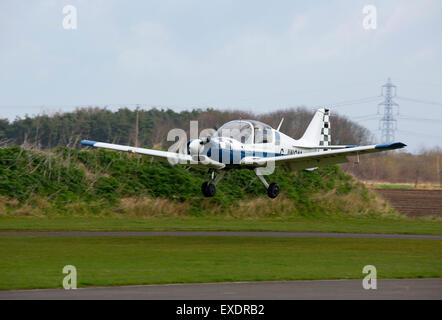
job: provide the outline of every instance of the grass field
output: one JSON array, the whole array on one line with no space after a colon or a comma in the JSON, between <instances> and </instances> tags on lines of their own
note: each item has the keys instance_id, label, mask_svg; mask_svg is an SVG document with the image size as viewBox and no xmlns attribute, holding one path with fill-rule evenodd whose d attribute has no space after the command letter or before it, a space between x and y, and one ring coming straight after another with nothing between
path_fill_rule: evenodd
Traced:
<instances>
[{"instance_id":1,"label":"grass field","mask_svg":"<svg viewBox=\"0 0 442 320\"><path fill-rule=\"evenodd\" d=\"M414 187L413 185L409 184L377 184L379 185L375 185L375 187L383 189L413 189Z\"/></svg>"},{"instance_id":2,"label":"grass field","mask_svg":"<svg viewBox=\"0 0 442 320\"><path fill-rule=\"evenodd\" d=\"M417 185L414 183L385 183L369 182L365 182L365 185L371 188L390 189L409 189L430 190L438 190L442 189L442 186L440 185L424 183L421 183Z\"/></svg>"},{"instance_id":3,"label":"grass field","mask_svg":"<svg viewBox=\"0 0 442 320\"><path fill-rule=\"evenodd\" d=\"M208 237L160 237L1 237L0 242L0 289L35 288L52 288L61 287L63 276L62 270L65 265L73 265L77 268L78 286L130 285L135 284L197 282L321 279L363 278L362 268L369 264L376 266L379 278L401 278L442 277L442 240L407 240L311 238Z\"/></svg>"},{"instance_id":4,"label":"grass field","mask_svg":"<svg viewBox=\"0 0 442 320\"><path fill-rule=\"evenodd\" d=\"M0 231L23 230L43 231L60 230L89 230L112 231L153 230L215 230L238 231L283 231L316 232L347 232L370 233L393 233L416 234L442 234L442 222L438 220L414 219L409 218L393 219L389 218L349 217L322 216L318 217L296 217L236 219L236 218L202 216L204 217L185 217L138 219L130 218L101 217L97 218L65 217L44 218L26 217L7 217L0 217Z\"/></svg>"}]
</instances>

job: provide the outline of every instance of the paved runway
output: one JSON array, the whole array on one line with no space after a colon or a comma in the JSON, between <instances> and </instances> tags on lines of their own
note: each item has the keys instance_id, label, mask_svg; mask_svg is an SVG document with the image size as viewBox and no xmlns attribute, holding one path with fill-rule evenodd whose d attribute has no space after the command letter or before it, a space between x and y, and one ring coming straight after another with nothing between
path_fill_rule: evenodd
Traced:
<instances>
[{"instance_id":1,"label":"paved runway","mask_svg":"<svg viewBox=\"0 0 442 320\"><path fill-rule=\"evenodd\" d=\"M341 238L366 238L389 239L423 239L442 240L442 235L422 235L400 234L374 234L352 233L299 232L276 232L244 231L1 231L0 236L71 236L75 237L88 236L230 236L253 237L293 237L297 238L314 237Z\"/></svg>"},{"instance_id":2,"label":"paved runway","mask_svg":"<svg viewBox=\"0 0 442 320\"><path fill-rule=\"evenodd\" d=\"M53 289L0 291L0 300L11 299L113 299L148 300L152 299L165 300L208 300L212 299L233 300L285 300L308 299L420 299L442 299L442 278L435 279L405 279L377 280L377 290L365 290L362 286L362 280L330 280L296 281L248 282L224 283L152 285L138 286L106 287L81 288L74 290Z\"/></svg>"}]
</instances>

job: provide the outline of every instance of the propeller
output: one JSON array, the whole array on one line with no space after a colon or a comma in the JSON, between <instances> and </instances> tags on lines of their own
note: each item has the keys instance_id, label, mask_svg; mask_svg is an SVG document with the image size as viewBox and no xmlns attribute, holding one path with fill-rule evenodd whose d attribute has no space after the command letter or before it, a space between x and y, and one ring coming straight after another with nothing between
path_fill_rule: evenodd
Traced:
<instances>
[{"instance_id":1,"label":"propeller","mask_svg":"<svg viewBox=\"0 0 442 320\"><path fill-rule=\"evenodd\" d=\"M204 141L201 139L193 139L195 140L191 140L188 144L188 150L190 154L197 154L199 155L204 149Z\"/></svg>"},{"instance_id":2,"label":"propeller","mask_svg":"<svg viewBox=\"0 0 442 320\"><path fill-rule=\"evenodd\" d=\"M211 141L211 137L212 137L214 133L212 132L205 137L202 137L198 139L189 140L187 144L188 153L192 155L193 154L199 155L204 153L204 152L208 143L209 145Z\"/></svg>"}]
</instances>

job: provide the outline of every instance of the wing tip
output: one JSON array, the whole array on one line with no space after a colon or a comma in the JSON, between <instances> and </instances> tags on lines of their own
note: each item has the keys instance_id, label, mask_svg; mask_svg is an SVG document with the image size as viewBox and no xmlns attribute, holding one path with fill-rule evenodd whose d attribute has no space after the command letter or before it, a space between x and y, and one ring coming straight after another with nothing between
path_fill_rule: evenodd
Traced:
<instances>
[{"instance_id":1,"label":"wing tip","mask_svg":"<svg viewBox=\"0 0 442 320\"><path fill-rule=\"evenodd\" d=\"M92 146L92 147L98 142L94 141L86 140L82 140L81 143L84 146Z\"/></svg>"},{"instance_id":2,"label":"wing tip","mask_svg":"<svg viewBox=\"0 0 442 320\"><path fill-rule=\"evenodd\" d=\"M401 142L393 142L395 143L384 144L380 144L375 146L375 149L399 149L407 146L407 145Z\"/></svg>"}]
</instances>

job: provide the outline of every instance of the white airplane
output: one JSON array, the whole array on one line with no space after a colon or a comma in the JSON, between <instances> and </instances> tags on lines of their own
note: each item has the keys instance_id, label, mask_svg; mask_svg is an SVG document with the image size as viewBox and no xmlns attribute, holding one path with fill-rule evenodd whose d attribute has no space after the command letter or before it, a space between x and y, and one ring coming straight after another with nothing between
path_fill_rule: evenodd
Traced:
<instances>
[{"instance_id":1,"label":"white airplane","mask_svg":"<svg viewBox=\"0 0 442 320\"><path fill-rule=\"evenodd\" d=\"M213 197L216 192L216 186L226 171L231 169L242 168L252 169L267 189L268 197L273 198L278 196L280 189L277 183L268 183L263 176L271 173L275 166L283 166L291 170L313 170L319 167L341 163L348 162L347 156L358 156L362 154L371 153L402 148L407 146L400 142L384 144L362 146L348 145L330 145L330 110L323 108L317 110L303 136L298 140L292 138L279 131L284 119L283 118L276 130L261 122L253 120L236 120L226 123L212 135L188 141L186 151L181 153L126 146L86 140L81 141L82 145L141 154L146 155L176 164L205 167L209 169L210 180L202 184L202 191L205 197Z\"/></svg>"}]
</instances>

